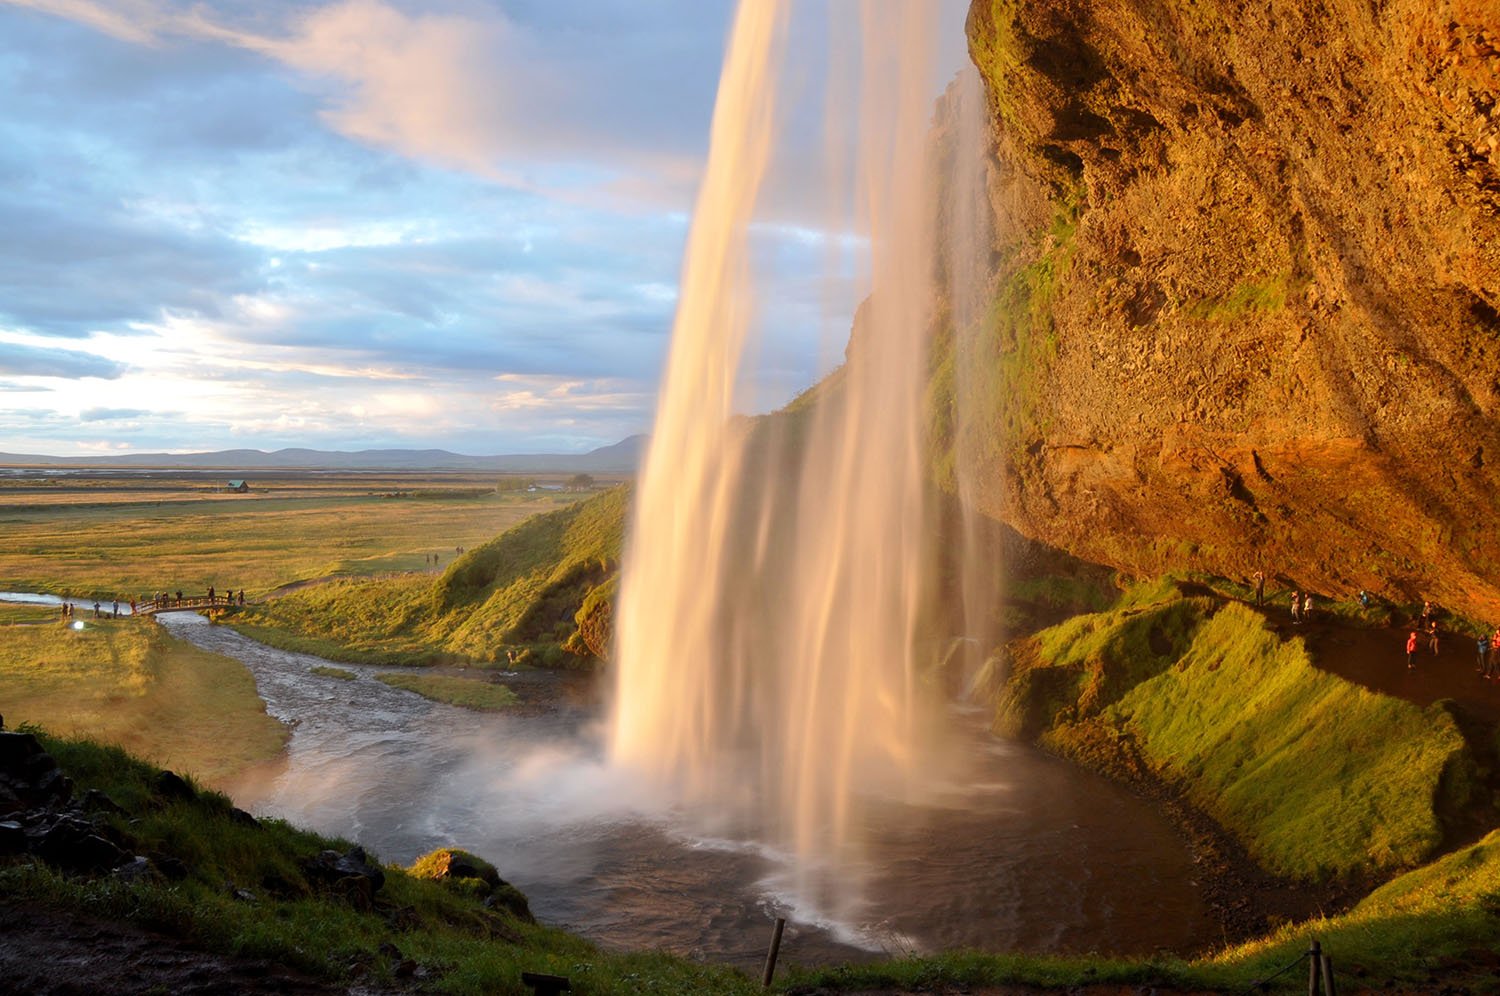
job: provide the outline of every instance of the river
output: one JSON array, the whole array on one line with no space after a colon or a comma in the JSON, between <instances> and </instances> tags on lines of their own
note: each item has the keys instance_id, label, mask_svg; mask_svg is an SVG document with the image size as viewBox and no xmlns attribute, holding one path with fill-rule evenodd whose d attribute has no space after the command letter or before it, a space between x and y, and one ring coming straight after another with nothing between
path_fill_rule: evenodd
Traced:
<instances>
[{"instance_id":1,"label":"river","mask_svg":"<svg viewBox=\"0 0 1500 996\"><path fill-rule=\"evenodd\" d=\"M776 852L750 842L703 835L679 825L603 762L589 714L566 707L536 715L483 714L429 701L373 679L380 668L338 665L358 674L351 682L311 674L322 659L267 647L192 613L159 617L175 636L247 664L272 715L293 727L283 767L235 789L236 801L252 811L360 842L385 860L405 863L438 846L461 846L482 855L527 894L537 917L615 949L655 948L750 967L762 958L774 916L789 918L783 959L808 964L965 947L996 951L1146 953L1197 948L1218 935L1198 896L1189 849L1160 814L1117 786L1032 749L987 736L975 715L955 713L955 722L970 728L972 747L965 769L937 773L933 802L924 806L889 805L878 811L870 851L866 908L836 919L791 899L789 866Z\"/></svg>"}]
</instances>

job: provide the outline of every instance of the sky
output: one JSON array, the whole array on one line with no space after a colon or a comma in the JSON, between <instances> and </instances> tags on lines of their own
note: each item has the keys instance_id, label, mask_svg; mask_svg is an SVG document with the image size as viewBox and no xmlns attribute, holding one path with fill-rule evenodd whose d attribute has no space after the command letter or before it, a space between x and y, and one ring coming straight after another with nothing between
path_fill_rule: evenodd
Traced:
<instances>
[{"instance_id":1,"label":"sky","mask_svg":"<svg viewBox=\"0 0 1500 996\"><path fill-rule=\"evenodd\" d=\"M470 454L585 451L648 429L671 326L683 246L705 154L714 95L733 3L719 0L0 0L0 375L0 452L74 456L296 446L338 450L437 447ZM791 112L750 246L761 293L753 407L772 408L807 387L838 361L861 286L859 238L829 228L814 173L827 35L854 14L850 0L799 0L785 72ZM930 7L942 26L938 78L956 73L963 58L961 0L905 0Z\"/></svg>"}]
</instances>

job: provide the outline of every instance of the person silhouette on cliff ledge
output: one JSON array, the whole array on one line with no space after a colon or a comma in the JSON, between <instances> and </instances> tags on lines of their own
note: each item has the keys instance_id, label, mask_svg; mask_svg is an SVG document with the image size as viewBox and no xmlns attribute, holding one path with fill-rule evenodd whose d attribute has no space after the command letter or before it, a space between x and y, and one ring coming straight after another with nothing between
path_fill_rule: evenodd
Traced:
<instances>
[{"instance_id":1,"label":"person silhouette on cliff ledge","mask_svg":"<svg viewBox=\"0 0 1500 996\"><path fill-rule=\"evenodd\" d=\"M1414 661L1418 643L1418 634L1416 630L1412 630L1406 642L1406 650L1407 666L1409 670L1413 670L1415 666Z\"/></svg>"}]
</instances>

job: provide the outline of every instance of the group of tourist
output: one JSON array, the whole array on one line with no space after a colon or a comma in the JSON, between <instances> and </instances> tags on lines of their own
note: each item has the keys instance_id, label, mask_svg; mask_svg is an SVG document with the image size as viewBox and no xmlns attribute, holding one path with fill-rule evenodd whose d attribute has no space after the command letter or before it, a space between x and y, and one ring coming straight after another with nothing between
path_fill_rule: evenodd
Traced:
<instances>
[{"instance_id":1,"label":"group of tourist","mask_svg":"<svg viewBox=\"0 0 1500 996\"><path fill-rule=\"evenodd\" d=\"M1481 634L1476 639L1477 661L1476 672L1489 681L1500 679L1500 627L1497 627L1492 634L1487 635Z\"/></svg>"},{"instance_id":2,"label":"group of tourist","mask_svg":"<svg viewBox=\"0 0 1500 996\"><path fill-rule=\"evenodd\" d=\"M1438 611L1430 601L1424 601L1421 613L1409 631L1405 645L1408 670L1416 670L1419 648L1424 640L1431 655L1437 657L1440 651L1440 633L1437 619ZM1486 680L1500 680L1500 626L1491 633L1482 633L1475 637L1476 659L1476 673Z\"/></svg>"},{"instance_id":3,"label":"group of tourist","mask_svg":"<svg viewBox=\"0 0 1500 996\"><path fill-rule=\"evenodd\" d=\"M1438 620L1439 611L1430 600L1425 600L1420 614L1409 628L1405 642L1406 662L1409 670L1416 670L1422 647L1435 658L1440 654L1441 636ZM1476 653L1476 671L1483 679L1500 681L1500 626L1492 631L1474 637ZM1291 621L1295 626L1311 620L1313 608L1313 594L1295 588L1291 593ZM1257 570L1252 576L1255 604L1259 607L1265 605L1265 574ZM1373 600L1369 593L1361 588L1357 595L1357 601L1362 609L1370 610Z\"/></svg>"},{"instance_id":4,"label":"group of tourist","mask_svg":"<svg viewBox=\"0 0 1500 996\"><path fill-rule=\"evenodd\" d=\"M1293 589L1291 596L1291 619L1294 624L1300 624L1310 620L1313 612L1313 596L1311 592L1305 592L1299 589ZM1265 576L1263 571L1257 570L1252 577L1256 606L1263 606L1265 602Z\"/></svg>"},{"instance_id":5,"label":"group of tourist","mask_svg":"<svg viewBox=\"0 0 1500 996\"><path fill-rule=\"evenodd\" d=\"M116 600L111 603L111 607L107 611L100 600L92 602L93 617L97 619L106 617L117 618L120 613L120 602ZM62 619L67 620L75 617L75 606L69 599L64 599L60 607ZM131 602L132 612L134 611L134 602Z\"/></svg>"},{"instance_id":6,"label":"group of tourist","mask_svg":"<svg viewBox=\"0 0 1500 996\"><path fill-rule=\"evenodd\" d=\"M173 592L163 591L153 592L149 598L142 597L139 607L148 610L155 610L184 607L185 599L182 590ZM244 590L235 591L217 592L214 586L208 586L206 602L208 606L242 606L246 603ZM201 604L195 596L190 596L186 601L190 603L187 607L197 607ZM137 601L131 601L132 614L137 610L138 605Z\"/></svg>"}]
</instances>

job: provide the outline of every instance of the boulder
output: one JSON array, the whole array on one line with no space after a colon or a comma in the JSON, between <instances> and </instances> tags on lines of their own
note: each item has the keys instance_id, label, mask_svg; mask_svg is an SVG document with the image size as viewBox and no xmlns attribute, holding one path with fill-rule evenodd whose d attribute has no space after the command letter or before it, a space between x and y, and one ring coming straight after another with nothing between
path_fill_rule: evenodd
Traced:
<instances>
[{"instance_id":1,"label":"boulder","mask_svg":"<svg viewBox=\"0 0 1500 996\"><path fill-rule=\"evenodd\" d=\"M98 789L88 789L81 801L82 808L88 811L94 811L115 814L124 814L125 810L116 803L108 794Z\"/></svg>"},{"instance_id":2,"label":"boulder","mask_svg":"<svg viewBox=\"0 0 1500 996\"><path fill-rule=\"evenodd\" d=\"M43 752L41 747L34 735L27 733L0 731L0 772L8 772L24 763L32 757Z\"/></svg>"},{"instance_id":3,"label":"boulder","mask_svg":"<svg viewBox=\"0 0 1500 996\"><path fill-rule=\"evenodd\" d=\"M481 891L487 893L482 902L487 908L504 910L524 921L535 922L524 894L502 878L492 864L477 856L457 848L440 848L418 859L408 870L416 877L459 882L473 882L481 885Z\"/></svg>"},{"instance_id":4,"label":"boulder","mask_svg":"<svg viewBox=\"0 0 1500 996\"><path fill-rule=\"evenodd\" d=\"M183 778L170 770L162 770L157 776L153 785L154 793L158 796L171 801L190 801L196 798L197 794L193 787Z\"/></svg>"},{"instance_id":5,"label":"boulder","mask_svg":"<svg viewBox=\"0 0 1500 996\"><path fill-rule=\"evenodd\" d=\"M149 881L160 877L148 858L137 855L130 860L113 869L111 873L112 877L127 882Z\"/></svg>"},{"instance_id":6,"label":"boulder","mask_svg":"<svg viewBox=\"0 0 1500 996\"><path fill-rule=\"evenodd\" d=\"M0 814L7 815L38 807L63 804L71 797L72 783L60 770L54 758L43 750L36 738L28 733L0 732Z\"/></svg>"},{"instance_id":7,"label":"boulder","mask_svg":"<svg viewBox=\"0 0 1500 996\"><path fill-rule=\"evenodd\" d=\"M302 869L309 879L326 885L344 895L356 905L367 907L376 893L383 887L385 880L384 872L377 864L370 862L363 848L357 846L342 855L333 850L325 850L316 857L302 861Z\"/></svg>"},{"instance_id":8,"label":"boulder","mask_svg":"<svg viewBox=\"0 0 1500 996\"><path fill-rule=\"evenodd\" d=\"M66 812L51 820L41 822L27 832L31 845L30 850L47 863L66 870L81 872L96 872L109 870L127 861L127 855L115 844L101 835L91 823L79 815Z\"/></svg>"}]
</instances>

